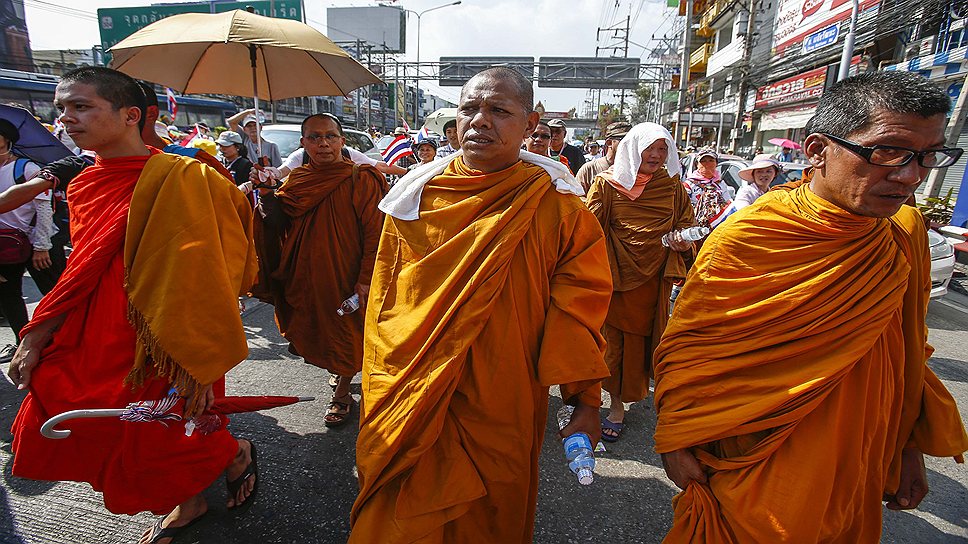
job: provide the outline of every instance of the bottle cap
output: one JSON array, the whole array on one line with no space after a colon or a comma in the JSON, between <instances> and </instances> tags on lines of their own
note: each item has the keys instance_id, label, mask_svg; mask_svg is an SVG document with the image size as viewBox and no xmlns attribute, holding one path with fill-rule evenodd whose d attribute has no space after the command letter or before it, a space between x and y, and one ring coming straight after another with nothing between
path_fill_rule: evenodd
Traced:
<instances>
[{"instance_id":1,"label":"bottle cap","mask_svg":"<svg viewBox=\"0 0 968 544\"><path fill-rule=\"evenodd\" d=\"M582 468L577 471L578 480L581 485L585 486L589 485L593 483L594 478L593 471L587 468Z\"/></svg>"}]
</instances>

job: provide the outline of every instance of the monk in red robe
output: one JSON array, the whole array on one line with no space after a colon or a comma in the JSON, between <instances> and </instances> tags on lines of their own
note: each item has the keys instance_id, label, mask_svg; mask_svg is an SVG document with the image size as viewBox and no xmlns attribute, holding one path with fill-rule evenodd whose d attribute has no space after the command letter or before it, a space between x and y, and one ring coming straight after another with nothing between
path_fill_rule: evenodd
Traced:
<instances>
[{"instance_id":1,"label":"monk in red robe","mask_svg":"<svg viewBox=\"0 0 968 544\"><path fill-rule=\"evenodd\" d=\"M19 388L29 390L12 428L15 476L35 479L85 481L103 494L105 505L111 512L132 514L147 510L164 516L142 536L141 543L165 544L208 510L201 493L224 471L230 484L229 507L245 502L255 487L255 446L234 438L224 429L187 436L184 423L124 422L118 419L81 419L62 424L72 435L60 441L43 437L38 430L49 417L74 409L121 408L132 402L165 398L171 391L184 398L184 407L173 414L191 418L210 408L225 372L247 356L246 342L235 299L254 279L255 265L250 233L251 212L242 194L220 174L192 159L165 154L144 145L139 129L144 97L134 79L107 68L85 67L63 75L54 98L68 132L81 147L98 153L95 165L84 170L69 186L74 251L58 284L40 303L10 366L9 375Z\"/></svg>"}]
</instances>

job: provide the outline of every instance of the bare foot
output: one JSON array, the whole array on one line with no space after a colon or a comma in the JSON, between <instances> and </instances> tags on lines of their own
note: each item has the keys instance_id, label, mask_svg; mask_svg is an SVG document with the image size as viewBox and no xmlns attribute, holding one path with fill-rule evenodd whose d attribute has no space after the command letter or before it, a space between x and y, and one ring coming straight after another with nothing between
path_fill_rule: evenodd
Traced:
<instances>
[{"instance_id":1,"label":"bare foot","mask_svg":"<svg viewBox=\"0 0 968 544\"><path fill-rule=\"evenodd\" d=\"M178 506L166 517L162 523L162 529L167 528L175 528L185 526L204 515L207 511L207 504L203 496L199 494ZM138 544L148 544L154 536L154 525L145 530ZM159 539L156 544L170 544L174 539L170 538Z\"/></svg>"},{"instance_id":2,"label":"bare foot","mask_svg":"<svg viewBox=\"0 0 968 544\"><path fill-rule=\"evenodd\" d=\"M227 481L232 481L241 476L252 460L251 453L251 444L248 440L238 439L239 449L235 458L226 471L226 477ZM256 474L251 474L239 488L236 494L228 498L227 507L230 508L243 504L251 494L254 488L257 476Z\"/></svg>"}]
</instances>

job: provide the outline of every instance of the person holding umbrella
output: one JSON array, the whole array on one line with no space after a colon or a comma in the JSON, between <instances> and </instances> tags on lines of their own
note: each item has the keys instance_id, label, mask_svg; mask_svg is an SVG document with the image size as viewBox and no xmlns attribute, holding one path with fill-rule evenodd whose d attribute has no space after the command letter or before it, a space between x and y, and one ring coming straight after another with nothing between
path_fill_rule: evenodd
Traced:
<instances>
[{"instance_id":1,"label":"person holding umbrella","mask_svg":"<svg viewBox=\"0 0 968 544\"><path fill-rule=\"evenodd\" d=\"M39 434L42 423L52 415L71 410L115 406L164 397L173 389L184 401L183 416L191 418L201 414L214 403L225 373L248 355L246 338L238 311L237 296L252 284L256 270L251 230L251 209L240 191L213 170L194 160L145 147L141 133L146 98L134 79L103 67L83 67L64 74L55 90L55 102L70 136L83 148L97 152L96 162L71 182L71 216L74 251L59 284L39 303L32 320L22 331L22 341L7 373L16 386L28 392L12 426L13 474L26 479L86 481L102 494L108 511L130 514L146 511L164 515L144 534L142 542L162 543L205 514L208 506L200 493L225 471L231 508L252 499L257 471L255 446L222 430L186 436L183 426L146 425L121 428L122 420L95 420L72 423L72 437L55 443Z\"/></svg>"},{"instance_id":2,"label":"person holding umbrella","mask_svg":"<svg viewBox=\"0 0 968 544\"><path fill-rule=\"evenodd\" d=\"M256 113L256 109L246 109L227 119L229 129L236 132L244 142L247 152L246 156L254 158L253 164L259 164L259 144L261 139L262 155L268 158L268 163L262 166L280 167L283 161L277 144L261 137L261 123L257 122L256 115L260 115L260 121L263 116L262 112Z\"/></svg>"}]
</instances>

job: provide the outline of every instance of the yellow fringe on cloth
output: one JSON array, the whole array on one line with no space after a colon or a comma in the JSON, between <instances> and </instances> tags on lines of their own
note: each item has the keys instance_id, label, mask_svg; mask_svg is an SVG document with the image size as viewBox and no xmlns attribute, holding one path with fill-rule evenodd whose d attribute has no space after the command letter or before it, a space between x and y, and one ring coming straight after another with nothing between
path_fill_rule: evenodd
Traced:
<instances>
[{"instance_id":1,"label":"yellow fringe on cloth","mask_svg":"<svg viewBox=\"0 0 968 544\"><path fill-rule=\"evenodd\" d=\"M181 396L190 398L186 411L192 411L197 404L199 390L217 380L248 355L247 343L238 308L237 297L248 290L256 279L257 265L252 238L252 211L242 193L217 171L193 159L169 154L158 154L149 159L134 190L128 217L124 250L125 288L128 298L128 318L136 332L138 340L134 365L125 382L138 385L154 374L168 378Z\"/></svg>"}]
</instances>

